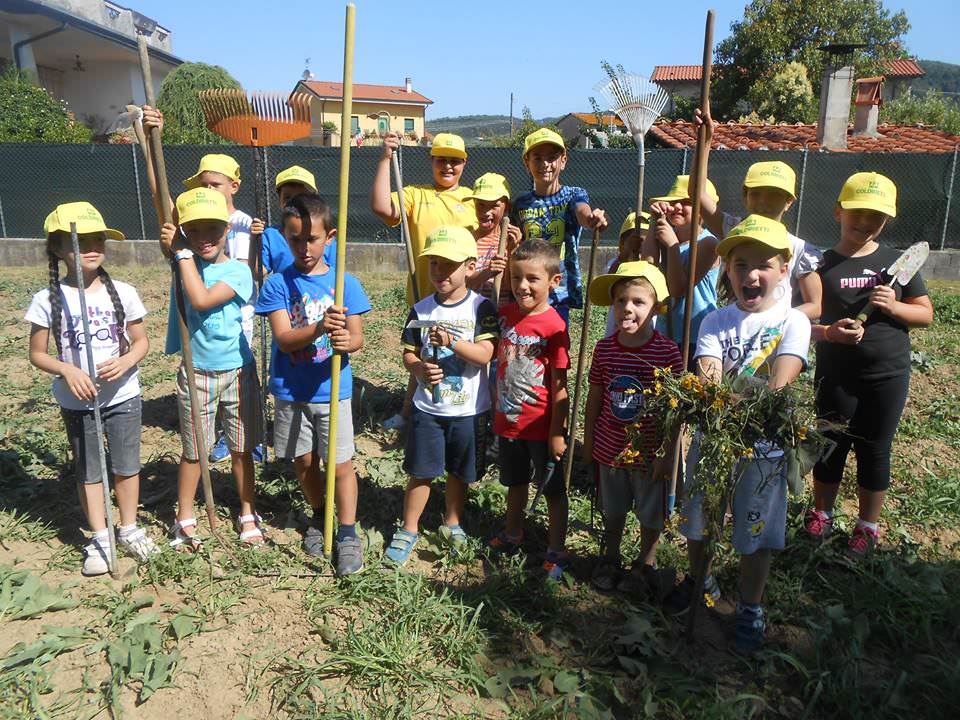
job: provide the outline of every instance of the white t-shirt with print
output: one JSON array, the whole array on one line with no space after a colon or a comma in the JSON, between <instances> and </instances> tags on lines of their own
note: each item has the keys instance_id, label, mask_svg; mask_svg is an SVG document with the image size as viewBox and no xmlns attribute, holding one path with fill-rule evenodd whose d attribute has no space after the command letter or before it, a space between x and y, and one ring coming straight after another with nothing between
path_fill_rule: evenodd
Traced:
<instances>
[{"instance_id":1,"label":"white t-shirt with print","mask_svg":"<svg viewBox=\"0 0 960 720\"><path fill-rule=\"evenodd\" d=\"M798 289L797 280L817 270L822 260L822 251L815 246L788 232L788 237L791 247L791 256L788 262L788 272L780 282L780 287L778 291L778 303L787 308L794 304L794 291ZM742 218L723 212L723 234L725 238L731 229L741 222Z\"/></svg>"},{"instance_id":2,"label":"white t-shirt with print","mask_svg":"<svg viewBox=\"0 0 960 720\"><path fill-rule=\"evenodd\" d=\"M250 249L252 217L243 211L235 209L229 218L229 225L225 249L228 257L244 262L248 261ZM256 299L255 295L250 302L241 307L242 328L248 344L252 349L254 306Z\"/></svg>"},{"instance_id":3,"label":"white t-shirt with print","mask_svg":"<svg viewBox=\"0 0 960 720\"><path fill-rule=\"evenodd\" d=\"M102 286L98 291L86 294L86 300L95 366L113 357L118 357L120 351L119 334L126 328L118 328L114 316L114 307L106 288ZM61 283L62 309L60 321L62 360L88 372L78 288ZM111 407L140 394L138 369L135 365L127 373L113 381L100 383L98 393L100 408ZM127 323L142 319L147 312L135 289L126 283L114 280L114 284L122 305ZM38 326L50 328L52 314L48 288L34 295L24 319ZM93 403L79 400L72 394L63 378L58 376L53 381L54 397L62 407L71 410L93 410Z\"/></svg>"}]
</instances>

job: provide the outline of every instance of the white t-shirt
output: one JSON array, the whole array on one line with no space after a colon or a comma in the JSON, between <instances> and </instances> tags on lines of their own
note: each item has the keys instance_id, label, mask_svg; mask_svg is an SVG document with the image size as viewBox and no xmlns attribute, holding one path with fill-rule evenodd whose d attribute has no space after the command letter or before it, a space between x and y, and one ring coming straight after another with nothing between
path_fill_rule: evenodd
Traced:
<instances>
[{"instance_id":1,"label":"white t-shirt","mask_svg":"<svg viewBox=\"0 0 960 720\"><path fill-rule=\"evenodd\" d=\"M251 236L250 231L252 220L251 216L236 208L229 218L229 225L225 249L228 257L246 262L249 258ZM242 328L248 344L252 349L254 306L256 299L255 295L250 302L241 307Z\"/></svg>"},{"instance_id":2,"label":"white t-shirt","mask_svg":"<svg viewBox=\"0 0 960 720\"><path fill-rule=\"evenodd\" d=\"M86 300L95 366L112 357L118 357L120 352L119 333L126 330L118 328L114 318L114 307L105 286L97 291L86 295ZM61 283L63 309L60 320L62 360L88 371L78 289ZM140 394L138 368L135 366L117 380L101 383L98 392L100 407L111 407ZM114 279L114 284L120 299L127 323L142 319L147 313L134 287ZM51 326L51 308L48 288L34 295L24 319L36 325L47 328ZM93 403L79 400L72 394L62 377L56 376L53 382L54 397L61 406L70 410L93 410Z\"/></svg>"},{"instance_id":3,"label":"white t-shirt","mask_svg":"<svg viewBox=\"0 0 960 720\"><path fill-rule=\"evenodd\" d=\"M781 281L778 291L778 303L788 308L803 301L795 302L795 292L800 292L796 281L817 270L822 260L822 251L815 246L809 244L800 238L788 232L787 234L791 245L791 257L788 263L788 272ZM723 212L723 234L725 238L731 229L741 222L742 218Z\"/></svg>"},{"instance_id":4,"label":"white t-shirt","mask_svg":"<svg viewBox=\"0 0 960 720\"><path fill-rule=\"evenodd\" d=\"M791 308L786 309L779 303L767 310L760 312L746 312L733 303L710 313L701 324L695 356L721 359L724 374L738 375L751 365L756 366L755 375L762 377L769 376L774 361L778 356L791 355L799 357L806 366L810 342L811 326L809 319L802 312ZM758 442L757 453L768 457L783 453L779 449L766 446L762 448Z\"/></svg>"}]
</instances>

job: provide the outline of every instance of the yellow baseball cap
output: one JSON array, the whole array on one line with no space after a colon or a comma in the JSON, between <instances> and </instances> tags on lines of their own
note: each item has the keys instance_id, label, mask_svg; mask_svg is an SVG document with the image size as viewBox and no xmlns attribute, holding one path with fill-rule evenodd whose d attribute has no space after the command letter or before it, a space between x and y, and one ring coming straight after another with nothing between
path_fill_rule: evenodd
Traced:
<instances>
[{"instance_id":1,"label":"yellow baseball cap","mask_svg":"<svg viewBox=\"0 0 960 720\"><path fill-rule=\"evenodd\" d=\"M781 161L766 161L752 164L748 170L743 183L743 188L757 188L764 187L780 189L789 194L792 198L796 198L796 174L790 166Z\"/></svg>"},{"instance_id":2,"label":"yellow baseball cap","mask_svg":"<svg viewBox=\"0 0 960 720\"><path fill-rule=\"evenodd\" d=\"M748 242L758 242L775 250L789 259L792 253L791 246L786 227L781 223L761 215L751 214L745 218L729 232L725 238L716 246L716 251L719 256L726 259L735 247Z\"/></svg>"},{"instance_id":3,"label":"yellow baseball cap","mask_svg":"<svg viewBox=\"0 0 960 720\"><path fill-rule=\"evenodd\" d=\"M877 211L892 217L896 217L897 188L895 184L888 178L878 173L872 172L860 172L849 177L844 184L839 195L838 202L843 209L868 209Z\"/></svg>"},{"instance_id":4,"label":"yellow baseball cap","mask_svg":"<svg viewBox=\"0 0 960 720\"><path fill-rule=\"evenodd\" d=\"M200 185L200 175L205 172L215 172L223 175L232 181L240 183L240 167L236 160L230 156L223 154L207 154L202 157L200 161L197 173L183 181L183 185L188 188L194 188Z\"/></svg>"},{"instance_id":5,"label":"yellow baseball cap","mask_svg":"<svg viewBox=\"0 0 960 720\"><path fill-rule=\"evenodd\" d=\"M124 236L120 231L107 228L100 212L87 201L59 204L45 219L43 230L48 235L56 231L70 232L70 224L75 222L78 234L103 232L107 238L117 240L125 240Z\"/></svg>"},{"instance_id":6,"label":"yellow baseball cap","mask_svg":"<svg viewBox=\"0 0 960 720\"><path fill-rule=\"evenodd\" d=\"M178 220L181 225L198 220L214 220L226 223L230 221L224 196L219 192L200 187L186 191L177 197L176 204L178 215Z\"/></svg>"},{"instance_id":7,"label":"yellow baseball cap","mask_svg":"<svg viewBox=\"0 0 960 720\"><path fill-rule=\"evenodd\" d=\"M600 306L609 306L613 303L612 292L613 286L621 280L633 278L643 278L650 282L656 293L658 303L662 303L669 297L669 293L665 276L656 266L643 260L620 263L615 273L598 276L590 283L589 294L591 303Z\"/></svg>"},{"instance_id":8,"label":"yellow baseball cap","mask_svg":"<svg viewBox=\"0 0 960 720\"><path fill-rule=\"evenodd\" d=\"M689 187L690 175L678 175L674 183L664 196L650 198L650 202L673 202L690 199L688 187ZM710 198L715 202L719 202L719 196L713 183L708 179L706 181L706 190Z\"/></svg>"},{"instance_id":9,"label":"yellow baseball cap","mask_svg":"<svg viewBox=\"0 0 960 720\"><path fill-rule=\"evenodd\" d=\"M524 141L524 157L535 147L542 144L552 144L558 146L563 150L566 150L563 138L556 132L548 128L540 128L527 135Z\"/></svg>"},{"instance_id":10,"label":"yellow baseball cap","mask_svg":"<svg viewBox=\"0 0 960 720\"><path fill-rule=\"evenodd\" d=\"M441 226L429 234L426 239L425 249L420 253L420 257L437 256L456 262L461 262L478 256L476 242L471 232L465 228L456 226Z\"/></svg>"},{"instance_id":11,"label":"yellow baseball cap","mask_svg":"<svg viewBox=\"0 0 960 720\"><path fill-rule=\"evenodd\" d=\"M450 133L438 133L432 141L431 156L452 157L466 159L467 155L463 138L458 135Z\"/></svg>"},{"instance_id":12,"label":"yellow baseball cap","mask_svg":"<svg viewBox=\"0 0 960 720\"><path fill-rule=\"evenodd\" d=\"M277 174L275 181L275 188L279 189L282 184L294 182L300 183L310 188L315 192L318 192L314 175L303 167L295 165L283 170Z\"/></svg>"},{"instance_id":13,"label":"yellow baseball cap","mask_svg":"<svg viewBox=\"0 0 960 720\"><path fill-rule=\"evenodd\" d=\"M620 228L619 235L620 236L627 232L634 230L636 227L636 212L631 212L625 218ZM640 229L645 230L649 229L649 223L650 217L649 213L641 211L641 216Z\"/></svg>"},{"instance_id":14,"label":"yellow baseball cap","mask_svg":"<svg viewBox=\"0 0 960 720\"><path fill-rule=\"evenodd\" d=\"M511 196L510 184L504 176L493 172L488 172L477 178L474 183L472 194L464 198L491 202L504 198L509 200Z\"/></svg>"}]
</instances>

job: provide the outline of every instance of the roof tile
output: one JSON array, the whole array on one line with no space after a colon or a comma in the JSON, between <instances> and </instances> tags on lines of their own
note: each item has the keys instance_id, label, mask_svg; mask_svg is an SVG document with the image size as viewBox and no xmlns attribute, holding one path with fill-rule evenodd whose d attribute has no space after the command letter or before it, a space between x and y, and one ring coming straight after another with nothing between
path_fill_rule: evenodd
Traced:
<instances>
[{"instance_id":1,"label":"roof tile","mask_svg":"<svg viewBox=\"0 0 960 720\"><path fill-rule=\"evenodd\" d=\"M419 93L415 92L407 93L404 86L365 84L353 84L353 100L358 101L384 101L422 105L432 104L433 101ZM342 99L343 91L342 82L308 80L301 83L320 98L333 99Z\"/></svg>"}]
</instances>

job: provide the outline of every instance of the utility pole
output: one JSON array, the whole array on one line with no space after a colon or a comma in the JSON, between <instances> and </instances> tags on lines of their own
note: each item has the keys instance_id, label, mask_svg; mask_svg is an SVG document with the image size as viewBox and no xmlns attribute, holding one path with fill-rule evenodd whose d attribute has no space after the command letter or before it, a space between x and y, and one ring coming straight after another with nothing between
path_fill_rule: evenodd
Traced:
<instances>
[{"instance_id":1,"label":"utility pole","mask_svg":"<svg viewBox=\"0 0 960 720\"><path fill-rule=\"evenodd\" d=\"M513 110L514 96L512 91L510 94L510 132L512 136L514 132L514 115Z\"/></svg>"}]
</instances>

